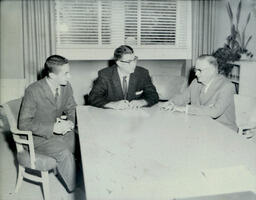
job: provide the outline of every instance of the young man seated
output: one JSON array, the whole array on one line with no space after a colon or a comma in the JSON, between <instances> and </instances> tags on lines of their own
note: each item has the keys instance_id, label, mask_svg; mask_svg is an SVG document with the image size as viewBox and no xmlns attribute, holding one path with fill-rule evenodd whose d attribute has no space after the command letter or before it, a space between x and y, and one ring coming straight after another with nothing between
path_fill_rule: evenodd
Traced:
<instances>
[{"instance_id":1,"label":"young man seated","mask_svg":"<svg viewBox=\"0 0 256 200\"><path fill-rule=\"evenodd\" d=\"M152 82L149 73L146 69L142 67L136 66L137 58L134 54L133 50L130 46L122 45L115 50L114 54L114 58L116 62L114 65L103 69L98 72L98 77L94 83L93 87L89 95L89 103L93 106L105 108L120 109L130 109L143 107L148 106L152 106L158 102L158 94L155 87Z\"/></svg>"}]
</instances>

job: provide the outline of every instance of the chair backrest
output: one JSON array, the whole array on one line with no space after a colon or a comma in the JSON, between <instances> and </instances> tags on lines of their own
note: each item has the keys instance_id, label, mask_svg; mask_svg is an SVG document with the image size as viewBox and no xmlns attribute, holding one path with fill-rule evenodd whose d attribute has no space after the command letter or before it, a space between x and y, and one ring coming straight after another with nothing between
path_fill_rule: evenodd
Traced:
<instances>
[{"instance_id":1,"label":"chair backrest","mask_svg":"<svg viewBox=\"0 0 256 200\"><path fill-rule=\"evenodd\" d=\"M10 127L10 129L17 129L18 120L19 116L20 107L21 107L22 98L17 99L13 100L12 100L3 105L5 111Z\"/></svg>"},{"instance_id":2,"label":"chair backrest","mask_svg":"<svg viewBox=\"0 0 256 200\"><path fill-rule=\"evenodd\" d=\"M164 75L160 74L162 75L152 75L152 81L156 88L159 95L159 99L162 100L167 100L184 91L187 86L187 81L185 77L181 76L174 76Z\"/></svg>"},{"instance_id":3,"label":"chair backrest","mask_svg":"<svg viewBox=\"0 0 256 200\"><path fill-rule=\"evenodd\" d=\"M8 122L16 145L17 152L22 153L26 150L28 151L29 157L30 165L32 169L35 169L35 154L33 141L32 132L30 131L22 131L18 129L18 121L22 98L12 100L3 105Z\"/></svg>"},{"instance_id":4,"label":"chair backrest","mask_svg":"<svg viewBox=\"0 0 256 200\"><path fill-rule=\"evenodd\" d=\"M254 125L256 128L256 98L254 97L247 96L238 94L235 94L234 97L235 106L236 120L237 126L240 128L253 128Z\"/></svg>"},{"instance_id":5,"label":"chair backrest","mask_svg":"<svg viewBox=\"0 0 256 200\"><path fill-rule=\"evenodd\" d=\"M15 132L17 132L18 124L19 113L21 105L22 99L23 98L19 98L19 99L12 100L4 104L3 105L4 110L9 124L10 130L12 132L14 141L15 141L16 146L18 152L20 152L24 150L24 146L20 143L17 143L16 140L20 138L20 136L15 135Z\"/></svg>"}]
</instances>

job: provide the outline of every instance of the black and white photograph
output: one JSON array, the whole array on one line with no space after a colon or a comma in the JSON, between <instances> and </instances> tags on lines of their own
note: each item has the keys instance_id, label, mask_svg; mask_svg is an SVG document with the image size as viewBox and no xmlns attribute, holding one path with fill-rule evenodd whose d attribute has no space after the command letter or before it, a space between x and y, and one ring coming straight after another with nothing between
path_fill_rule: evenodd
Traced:
<instances>
[{"instance_id":1,"label":"black and white photograph","mask_svg":"<svg viewBox=\"0 0 256 200\"><path fill-rule=\"evenodd\" d=\"M0 0L0 200L256 200L256 0Z\"/></svg>"}]
</instances>

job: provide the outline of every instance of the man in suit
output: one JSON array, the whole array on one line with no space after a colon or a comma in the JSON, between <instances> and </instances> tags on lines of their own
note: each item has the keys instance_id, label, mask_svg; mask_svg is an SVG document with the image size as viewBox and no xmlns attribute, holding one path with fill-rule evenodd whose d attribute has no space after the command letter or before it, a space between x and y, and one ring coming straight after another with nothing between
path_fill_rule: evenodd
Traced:
<instances>
[{"instance_id":1,"label":"man in suit","mask_svg":"<svg viewBox=\"0 0 256 200\"><path fill-rule=\"evenodd\" d=\"M142 67L136 66L137 58L134 54L133 50L130 46L122 45L115 50L114 54L114 58L116 63L112 66L103 69L98 72L98 77L94 83L93 87L89 95L89 104L98 107L110 108L115 109L129 109L138 108L147 106L151 106L158 102L158 95L155 87L152 83L148 70Z\"/></svg>"},{"instance_id":2,"label":"man in suit","mask_svg":"<svg viewBox=\"0 0 256 200\"><path fill-rule=\"evenodd\" d=\"M203 55L197 59L195 70L196 76L197 78L193 80L189 87L181 94L174 97L164 104L162 106L163 109L168 110L184 112L189 114L200 115L204 115L209 116L227 126L237 131L237 127L235 121L235 113L234 100L235 88L233 84L223 76L218 74L218 64L216 59L213 56Z\"/></svg>"},{"instance_id":3,"label":"man in suit","mask_svg":"<svg viewBox=\"0 0 256 200\"><path fill-rule=\"evenodd\" d=\"M70 84L68 81L70 77L70 67L67 59L57 55L53 55L48 57L45 63L45 71L48 73L46 77L32 84L26 89L21 108L19 120L19 129L32 131L35 149L36 152L42 154L47 155L56 159L59 178L64 182L68 192L72 192L75 188L75 184L76 166L74 156L73 154L75 149L75 136L73 131L75 120L75 112L76 104L73 97L73 92ZM66 119L61 119L65 116Z\"/></svg>"}]
</instances>

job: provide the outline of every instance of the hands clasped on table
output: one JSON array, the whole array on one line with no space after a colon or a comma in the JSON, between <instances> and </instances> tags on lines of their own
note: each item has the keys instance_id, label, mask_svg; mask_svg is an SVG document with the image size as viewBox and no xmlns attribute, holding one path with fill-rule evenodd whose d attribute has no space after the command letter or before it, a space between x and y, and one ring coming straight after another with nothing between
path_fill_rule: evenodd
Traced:
<instances>
[{"instance_id":1,"label":"hands clasped on table","mask_svg":"<svg viewBox=\"0 0 256 200\"><path fill-rule=\"evenodd\" d=\"M130 101L124 100L119 100L121 101L111 102L105 105L106 108L110 108L118 110L134 109L138 109L147 105L147 102L144 100L133 100L129 102Z\"/></svg>"},{"instance_id":2,"label":"hands clasped on table","mask_svg":"<svg viewBox=\"0 0 256 200\"><path fill-rule=\"evenodd\" d=\"M74 124L73 122L69 120L65 120L58 118L57 119L54 125L53 132L56 134L60 135L64 135L68 132L74 129Z\"/></svg>"}]
</instances>

